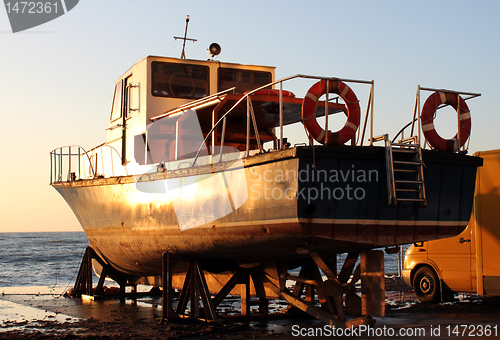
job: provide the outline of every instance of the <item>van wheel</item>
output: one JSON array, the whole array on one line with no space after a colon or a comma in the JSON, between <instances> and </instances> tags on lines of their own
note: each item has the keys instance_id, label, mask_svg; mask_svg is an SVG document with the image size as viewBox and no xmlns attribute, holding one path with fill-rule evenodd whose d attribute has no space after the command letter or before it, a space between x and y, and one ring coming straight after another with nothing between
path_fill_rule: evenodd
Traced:
<instances>
[{"instance_id":1,"label":"van wheel","mask_svg":"<svg viewBox=\"0 0 500 340\"><path fill-rule=\"evenodd\" d=\"M440 282L438 277L434 270L428 266L424 266L419 269L416 273L414 277L413 284L414 291L417 298L423 302L431 302L433 303L440 302L441 299L440 294Z\"/></svg>"}]
</instances>

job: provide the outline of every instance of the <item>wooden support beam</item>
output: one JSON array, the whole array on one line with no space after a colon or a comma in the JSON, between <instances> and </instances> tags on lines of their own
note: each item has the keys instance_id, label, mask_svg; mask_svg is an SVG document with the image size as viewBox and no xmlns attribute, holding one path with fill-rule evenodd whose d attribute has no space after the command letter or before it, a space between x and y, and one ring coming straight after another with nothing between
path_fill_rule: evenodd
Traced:
<instances>
[{"instance_id":1,"label":"wooden support beam","mask_svg":"<svg viewBox=\"0 0 500 340\"><path fill-rule=\"evenodd\" d=\"M96 295L100 295L104 293L104 287L105 279L107 275L108 267L106 266L104 267L103 267L99 281L95 291Z\"/></svg>"},{"instance_id":2,"label":"wooden support beam","mask_svg":"<svg viewBox=\"0 0 500 340\"><path fill-rule=\"evenodd\" d=\"M355 317L359 317L363 315L362 312L362 301L360 297L355 293L347 293L345 297L345 308L347 312L348 313L352 316Z\"/></svg>"},{"instance_id":3,"label":"wooden support beam","mask_svg":"<svg viewBox=\"0 0 500 340\"><path fill-rule=\"evenodd\" d=\"M316 252L311 252L310 255L311 257L319 268L324 272L327 277L333 279L337 279L337 275L336 274L325 262Z\"/></svg>"},{"instance_id":4,"label":"wooden support beam","mask_svg":"<svg viewBox=\"0 0 500 340\"><path fill-rule=\"evenodd\" d=\"M294 294L292 295L299 296L299 298L302 294L304 286L305 285L304 282L300 281L297 280L292 293ZM306 269L305 266L302 266L300 271L299 273L299 277L304 278L305 276Z\"/></svg>"},{"instance_id":5,"label":"wooden support beam","mask_svg":"<svg viewBox=\"0 0 500 340\"><path fill-rule=\"evenodd\" d=\"M195 263L196 273L196 290L198 291L204 306L205 318L213 321L217 321L217 316L216 309L213 303L208 287L207 283L205 278L203 269L200 263Z\"/></svg>"},{"instance_id":6,"label":"wooden support beam","mask_svg":"<svg viewBox=\"0 0 500 340\"><path fill-rule=\"evenodd\" d=\"M196 265L193 261L189 266L188 270L190 273L190 279L191 277L189 288L189 292L191 304L190 316L193 318L198 318L200 317L199 308L199 297L196 285L196 269L197 271Z\"/></svg>"},{"instance_id":7,"label":"wooden support beam","mask_svg":"<svg viewBox=\"0 0 500 340\"><path fill-rule=\"evenodd\" d=\"M324 310L330 313L331 314L335 314L335 309L331 298L325 292L323 288L323 286L320 286L316 288L317 296L318 294L318 299L322 306ZM321 275L317 266L313 266L312 269L312 279L317 282L320 281L321 283L322 279Z\"/></svg>"},{"instance_id":8,"label":"wooden support beam","mask_svg":"<svg viewBox=\"0 0 500 340\"><path fill-rule=\"evenodd\" d=\"M347 283L352 273L354 267L359 256L359 252L351 252L353 253L348 253L343 266L338 276L338 278L339 282L343 283Z\"/></svg>"},{"instance_id":9,"label":"wooden support beam","mask_svg":"<svg viewBox=\"0 0 500 340\"><path fill-rule=\"evenodd\" d=\"M288 274L283 274L282 277L286 280L290 280L302 283L308 285L317 286L317 287L321 286L321 281L314 280L309 278L309 279L298 276L296 276Z\"/></svg>"},{"instance_id":10,"label":"wooden support beam","mask_svg":"<svg viewBox=\"0 0 500 340\"><path fill-rule=\"evenodd\" d=\"M218 307L219 305L227 296L237 284L241 282L241 279L244 274L244 270L240 267L233 275L230 279L218 293L213 299L213 303L215 307Z\"/></svg>"},{"instance_id":11,"label":"wooden support beam","mask_svg":"<svg viewBox=\"0 0 500 340\"><path fill-rule=\"evenodd\" d=\"M191 272L188 270L185 277L183 286L179 298L177 307L176 312L179 315L183 315L186 309L188 301L189 301L189 290L191 279Z\"/></svg>"},{"instance_id":12,"label":"wooden support beam","mask_svg":"<svg viewBox=\"0 0 500 340\"><path fill-rule=\"evenodd\" d=\"M242 278L241 295L241 315L244 316L248 316L250 313L250 277L248 273L249 272L245 272Z\"/></svg>"},{"instance_id":13,"label":"wooden support beam","mask_svg":"<svg viewBox=\"0 0 500 340\"><path fill-rule=\"evenodd\" d=\"M336 274L316 252L311 252L310 255L316 264L325 274L328 278L328 284L332 287L329 287L330 291L334 292L338 290L342 290L343 288L342 284L337 277ZM334 294L334 303L337 314L340 320L346 320L344 308L342 295ZM326 293L329 294L326 286L324 288Z\"/></svg>"},{"instance_id":14,"label":"wooden support beam","mask_svg":"<svg viewBox=\"0 0 500 340\"><path fill-rule=\"evenodd\" d=\"M369 250L361 253L360 265L361 269L361 298L362 314L366 315L385 316L385 288L384 265L384 252L380 250Z\"/></svg>"},{"instance_id":15,"label":"wooden support beam","mask_svg":"<svg viewBox=\"0 0 500 340\"><path fill-rule=\"evenodd\" d=\"M259 298L259 313L263 315L268 315L269 313L269 302L267 298Z\"/></svg>"},{"instance_id":16,"label":"wooden support beam","mask_svg":"<svg viewBox=\"0 0 500 340\"><path fill-rule=\"evenodd\" d=\"M303 280L299 281L296 281L296 283L293 289L292 294L295 296L300 297L302 294L305 286L304 282L300 282ZM306 269L306 265L305 264L301 266L301 269L299 273L299 277L304 278L305 276ZM293 305L289 304L288 309L288 313L292 313L293 312L295 308Z\"/></svg>"},{"instance_id":17,"label":"wooden support beam","mask_svg":"<svg viewBox=\"0 0 500 340\"><path fill-rule=\"evenodd\" d=\"M345 323L341 320L336 318L332 315L328 313L308 302L294 296L288 292L281 292L281 296L289 303L295 307L305 312L319 320L331 326L341 327L345 327Z\"/></svg>"},{"instance_id":18,"label":"wooden support beam","mask_svg":"<svg viewBox=\"0 0 500 340\"><path fill-rule=\"evenodd\" d=\"M85 271L87 280L86 285L86 294L88 295L92 295L93 282L92 277L93 274L92 269L92 252L93 252L92 248L88 247L87 247L84 261L86 266Z\"/></svg>"},{"instance_id":19,"label":"wooden support beam","mask_svg":"<svg viewBox=\"0 0 500 340\"><path fill-rule=\"evenodd\" d=\"M92 258L92 253L93 251L91 247L86 247L84 254L77 278L75 282L74 288L78 295L92 295L93 282L92 281L92 266L91 262Z\"/></svg>"},{"instance_id":20,"label":"wooden support beam","mask_svg":"<svg viewBox=\"0 0 500 340\"><path fill-rule=\"evenodd\" d=\"M345 313L342 296L335 296L337 297L333 297L334 301L334 305L339 319L345 321L346 319Z\"/></svg>"},{"instance_id":21,"label":"wooden support beam","mask_svg":"<svg viewBox=\"0 0 500 340\"><path fill-rule=\"evenodd\" d=\"M250 270L250 277L255 289L256 296L259 298L259 313L263 315L268 315L269 311L269 306L263 282L260 280L258 275L255 275L255 270Z\"/></svg>"},{"instance_id":22,"label":"wooden support beam","mask_svg":"<svg viewBox=\"0 0 500 340\"><path fill-rule=\"evenodd\" d=\"M360 265L358 265L355 270L353 274L352 281L351 279L350 286L350 290L355 290L355 284L360 280L361 276L361 269Z\"/></svg>"},{"instance_id":23,"label":"wooden support beam","mask_svg":"<svg viewBox=\"0 0 500 340\"><path fill-rule=\"evenodd\" d=\"M174 265L174 262L172 258L172 255L167 252L163 253L162 260L162 276L163 294L162 298L163 302L162 313L163 320L167 321L171 321L177 319L178 315L174 311L172 305L173 300L172 277L172 269Z\"/></svg>"},{"instance_id":24,"label":"wooden support beam","mask_svg":"<svg viewBox=\"0 0 500 340\"><path fill-rule=\"evenodd\" d=\"M305 288L305 301L313 305L314 305L315 301L315 292L314 285L308 284L305 282L306 283ZM312 272L311 268L313 265L312 261L306 261L305 265L304 263L305 269L306 269L304 273L305 277L306 278L310 280L312 276Z\"/></svg>"}]
</instances>

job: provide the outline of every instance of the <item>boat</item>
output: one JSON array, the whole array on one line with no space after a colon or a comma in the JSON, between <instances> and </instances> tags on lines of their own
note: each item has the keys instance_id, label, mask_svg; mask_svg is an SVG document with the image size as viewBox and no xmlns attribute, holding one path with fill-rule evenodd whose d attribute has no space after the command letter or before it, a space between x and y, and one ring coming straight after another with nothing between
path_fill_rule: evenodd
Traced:
<instances>
[{"instance_id":1,"label":"boat","mask_svg":"<svg viewBox=\"0 0 500 340\"><path fill-rule=\"evenodd\" d=\"M218 61L219 45L211 44L212 57L207 60L148 56L136 63L116 81L106 140L103 144L88 150L78 146L59 147L51 152L51 184L73 210L88 238L90 246L102 261L132 284L142 283L157 286L162 284L162 254L166 253L198 259L207 273L229 272L258 263L277 261L300 264L312 255L330 259L341 253L353 253L454 236L465 228L471 215L477 169L482 163L481 158L467 155L465 146L470 130L470 114L463 98L468 93L445 90L435 90L420 110L420 92L430 89L419 87L413 118L404 131L411 129L409 136L391 139L386 135L373 135L373 112L374 82L323 76L296 75L276 80L274 67ZM436 133L431 119L437 108L451 104L457 111L460 131L455 138L445 141ZM303 124L307 137L306 143L291 145L283 132L293 124ZM362 111L357 97L350 86L353 82L370 87L366 113ZM302 97L282 88L295 81L314 83ZM334 133L328 128L328 116L346 114L347 123ZM186 274L186 267L178 266L173 271ZM325 129L317 122L325 120Z\"/></svg>"}]
</instances>

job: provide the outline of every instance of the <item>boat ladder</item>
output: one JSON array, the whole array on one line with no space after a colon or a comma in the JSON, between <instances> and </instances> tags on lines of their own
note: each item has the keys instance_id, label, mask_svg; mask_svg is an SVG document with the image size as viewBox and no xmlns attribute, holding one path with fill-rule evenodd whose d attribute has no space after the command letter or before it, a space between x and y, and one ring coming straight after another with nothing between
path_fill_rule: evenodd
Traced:
<instances>
[{"instance_id":1,"label":"boat ladder","mask_svg":"<svg viewBox=\"0 0 500 340\"><path fill-rule=\"evenodd\" d=\"M422 152L416 136L401 140L396 143L392 143L389 139L387 134L373 138L373 142L383 140L385 143L385 148L388 194L388 201L390 205L397 205L398 202L416 202L423 206L427 206L423 168L424 164L422 160Z\"/></svg>"}]
</instances>

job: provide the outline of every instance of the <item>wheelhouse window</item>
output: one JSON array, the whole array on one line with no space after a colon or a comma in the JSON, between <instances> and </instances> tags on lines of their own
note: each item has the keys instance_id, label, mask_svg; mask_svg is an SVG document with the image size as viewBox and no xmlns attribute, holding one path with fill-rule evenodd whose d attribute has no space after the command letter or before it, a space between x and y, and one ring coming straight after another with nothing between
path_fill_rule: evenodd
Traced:
<instances>
[{"instance_id":1,"label":"wheelhouse window","mask_svg":"<svg viewBox=\"0 0 500 340\"><path fill-rule=\"evenodd\" d=\"M159 62L152 62L152 96L194 99L201 98L208 95L209 89L209 68L205 66L186 64Z\"/></svg>"},{"instance_id":2,"label":"wheelhouse window","mask_svg":"<svg viewBox=\"0 0 500 340\"><path fill-rule=\"evenodd\" d=\"M229 68L219 68L219 78L218 91L222 91L236 86L235 93L243 93L249 91L266 84L271 83L272 79L272 76L270 72L248 70Z\"/></svg>"},{"instance_id":3,"label":"wheelhouse window","mask_svg":"<svg viewBox=\"0 0 500 340\"><path fill-rule=\"evenodd\" d=\"M120 82L116 84L115 89L113 100L112 110L111 112L110 121L114 121L122 116L121 110L122 92L121 86L122 86L121 82Z\"/></svg>"}]
</instances>

